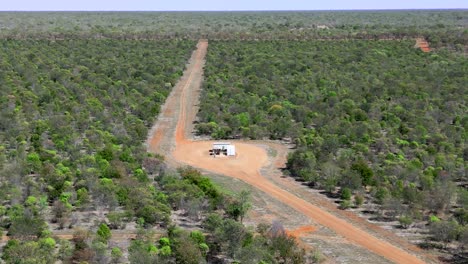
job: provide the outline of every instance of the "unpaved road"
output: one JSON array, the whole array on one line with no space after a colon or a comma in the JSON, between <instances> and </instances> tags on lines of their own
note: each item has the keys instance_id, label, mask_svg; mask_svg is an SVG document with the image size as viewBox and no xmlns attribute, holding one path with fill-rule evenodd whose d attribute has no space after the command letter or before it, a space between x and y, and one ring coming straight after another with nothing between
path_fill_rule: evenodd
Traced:
<instances>
[{"instance_id":1,"label":"unpaved road","mask_svg":"<svg viewBox=\"0 0 468 264\"><path fill-rule=\"evenodd\" d=\"M430 46L429 48L429 43L423 38L417 38L416 41L415 47L420 48L423 52L427 52L426 53L431 51Z\"/></svg>"},{"instance_id":2,"label":"unpaved road","mask_svg":"<svg viewBox=\"0 0 468 264\"><path fill-rule=\"evenodd\" d=\"M208 42L203 40L198 43L198 48L193 54L190 62L181 80L174 88L161 112L158 120L148 139L148 151L165 155L169 165L174 166L185 164L215 173L239 179L260 190L308 217L315 222L332 230L345 238L352 244L358 245L393 262L400 263L425 263L421 259L405 250L379 238L353 225L345 219L340 218L281 188L261 175L260 171L268 162L268 155L265 148L260 147L258 142L235 141L236 150L238 154L236 158L214 158L207 154L213 141L196 141L190 140L190 128L195 117L197 108L196 107L200 87L203 77L204 58L208 47ZM313 228L304 228L304 230L298 229L294 234L303 231L311 232ZM275 144L277 148L286 148L279 144Z\"/></svg>"}]
</instances>

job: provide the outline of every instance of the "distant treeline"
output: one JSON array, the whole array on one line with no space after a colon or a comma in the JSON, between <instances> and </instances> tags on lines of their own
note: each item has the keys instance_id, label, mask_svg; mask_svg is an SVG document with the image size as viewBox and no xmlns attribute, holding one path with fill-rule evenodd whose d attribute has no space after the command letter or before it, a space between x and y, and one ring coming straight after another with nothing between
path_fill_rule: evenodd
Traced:
<instances>
[{"instance_id":1,"label":"distant treeline","mask_svg":"<svg viewBox=\"0 0 468 264\"><path fill-rule=\"evenodd\" d=\"M468 41L467 31L468 17L466 10L442 10L408 11L321 11L245 12L4 12L0 13L0 38L12 38L16 39L31 38L65 39L76 38L154 39L194 39L205 38L217 40L259 40L283 39L293 40L302 39L400 39L422 37L429 39L432 45L438 46L455 45L466 45Z\"/></svg>"}]
</instances>

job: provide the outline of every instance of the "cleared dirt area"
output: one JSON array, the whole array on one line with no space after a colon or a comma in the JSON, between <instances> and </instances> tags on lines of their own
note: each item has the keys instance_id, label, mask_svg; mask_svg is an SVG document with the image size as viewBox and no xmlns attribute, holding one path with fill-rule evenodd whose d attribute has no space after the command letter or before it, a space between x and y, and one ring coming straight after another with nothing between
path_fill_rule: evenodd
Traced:
<instances>
[{"instance_id":1,"label":"cleared dirt area","mask_svg":"<svg viewBox=\"0 0 468 264\"><path fill-rule=\"evenodd\" d=\"M289 188L282 187L284 183L275 182L267 175L261 175L284 166L285 158L288 151L287 146L270 142L246 141L234 141L238 156L231 158L214 158L207 153L212 146L213 141L196 141L190 140L193 123L197 110L198 97L203 76L204 59L208 46L208 42L203 40L198 43L198 48L193 54L190 62L181 80L174 88L161 112L160 116L150 135L148 142L148 151L165 155L169 166L190 165L205 171L238 179L260 191L275 200L292 208L299 215L303 215L313 222L313 226L300 227L290 232L296 236L301 237L314 231L316 227L324 227L346 240L346 245L352 248L356 246L374 253L396 263L423 263L425 262L415 255L414 248L406 248L408 243L395 243L395 240L385 238L388 234L377 236L355 225L345 217L339 217L320 206L311 203L305 196L287 191L295 184L288 181ZM273 159L266 149L274 149L276 154ZM374 263L386 262L385 260L377 258ZM314 239L314 233L306 238ZM338 255L337 262L347 262L340 261ZM353 254L352 250L346 254ZM295 218L294 214L289 218Z\"/></svg>"},{"instance_id":2,"label":"cleared dirt area","mask_svg":"<svg viewBox=\"0 0 468 264\"><path fill-rule=\"evenodd\" d=\"M415 47L418 48L420 48L423 52L427 52L426 53L431 51L430 46L429 48L429 43L423 38L417 38L416 41Z\"/></svg>"}]
</instances>

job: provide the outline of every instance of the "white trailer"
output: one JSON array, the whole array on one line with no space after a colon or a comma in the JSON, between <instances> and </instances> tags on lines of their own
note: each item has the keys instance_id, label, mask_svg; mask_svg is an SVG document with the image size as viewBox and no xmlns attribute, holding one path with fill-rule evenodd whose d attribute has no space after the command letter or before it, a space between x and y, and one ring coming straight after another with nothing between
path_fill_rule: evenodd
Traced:
<instances>
[{"instance_id":1,"label":"white trailer","mask_svg":"<svg viewBox=\"0 0 468 264\"><path fill-rule=\"evenodd\" d=\"M213 145L213 151L216 152L226 153L227 156L235 156L236 154L235 146L233 145L229 142L214 142Z\"/></svg>"}]
</instances>

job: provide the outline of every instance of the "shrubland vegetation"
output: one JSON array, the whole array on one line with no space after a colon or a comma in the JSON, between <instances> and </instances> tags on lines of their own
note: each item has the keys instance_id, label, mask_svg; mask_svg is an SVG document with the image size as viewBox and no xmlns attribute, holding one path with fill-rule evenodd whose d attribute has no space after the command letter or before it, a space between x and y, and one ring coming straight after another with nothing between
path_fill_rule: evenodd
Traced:
<instances>
[{"instance_id":1,"label":"shrubland vegetation","mask_svg":"<svg viewBox=\"0 0 468 264\"><path fill-rule=\"evenodd\" d=\"M205 38L212 39L284 39L295 40L320 38L329 39L357 38L368 39L417 37L422 36L430 40L432 46L448 46L462 51L468 42L468 35L466 29L468 18L465 10L409 10L405 11L306 11L290 12L286 11L276 12L91 12L0 12L0 37L15 38L118 38L122 39L145 38L149 39L170 38L189 38L194 39Z\"/></svg>"},{"instance_id":2,"label":"shrubland vegetation","mask_svg":"<svg viewBox=\"0 0 468 264\"><path fill-rule=\"evenodd\" d=\"M163 157L147 154L143 144L154 119L173 85L181 75L185 64L195 45L194 41L166 40L161 41L107 40L0 40L1 66L0 137L2 144L0 150L0 230L11 238L0 257L7 263L53 263L57 260L68 262L121 263L125 249L111 246L112 232L136 224L140 234L128 249L131 263L200 263L226 254L232 259L242 259L246 251L254 250L251 256L269 263L279 263L287 258L303 264L305 254L283 230L273 232L267 227L259 237L242 225L241 221L249 208L248 195L230 196L219 190L209 179L192 169L183 169L178 173L166 174ZM200 222L208 214L207 233L185 231L176 227L171 218L172 210L182 210L189 219ZM97 222L89 226L79 221L80 215L97 210L107 214L88 220ZM72 242L54 239L56 229L74 230ZM156 227L160 235L169 227L169 235L156 241L156 236L150 232ZM279 246L271 246L279 240L285 241Z\"/></svg>"},{"instance_id":3,"label":"shrubland vegetation","mask_svg":"<svg viewBox=\"0 0 468 264\"><path fill-rule=\"evenodd\" d=\"M378 204L382 217L399 220L403 228L425 219L434 240L445 246L457 239L461 248L468 243L467 214L468 195L465 170L468 153L466 146L466 60L447 51L465 52L468 41L466 10L441 11L291 12L105 12L27 12L0 12L0 233L12 238L1 251L1 259L7 263L53 263L57 260L119 263L127 259L133 263L201 263L222 258L243 263L303 263L312 261L284 231L279 223L258 226L256 230L248 229L241 223L250 206L247 192L229 196L194 169L166 172L163 157L147 154L143 143L162 103L181 74L197 39L208 38L210 42L198 131L216 138L291 138L298 146L288 159L288 171L292 176L342 198L341 208L357 207L370 203ZM135 225L139 233L128 249L111 244L113 232ZM202 221L200 231L181 229L171 217L174 211L180 211L191 221ZM414 43L407 39L424 36L434 48L448 47L433 54L425 54L411 48ZM74 233L71 241L58 239L51 230L72 228ZM106 212L86 226L81 217L90 212ZM335 42L301 41L307 39L335 39ZM361 41L357 39L396 39L400 41ZM213 41L224 39L234 42Z\"/></svg>"},{"instance_id":4,"label":"shrubland vegetation","mask_svg":"<svg viewBox=\"0 0 468 264\"><path fill-rule=\"evenodd\" d=\"M141 209L149 213L147 218L145 213L139 221L135 239L131 240L127 250L129 263L210 263L226 259L243 263L312 263L320 260L320 254L309 255L296 243L295 238L288 236L280 223L260 224L255 230L246 228L238 219L246 214L245 208L249 208L248 193L244 192L239 197L229 195L213 184L209 178L202 176L199 171L189 168L184 168L175 173L162 173L150 174L152 186L158 189L160 199L172 210L182 210L189 221L202 221L202 225L196 230L187 230L177 226L177 222L172 222L165 228L153 229L147 228L149 224L153 224L151 215L162 213L158 210ZM120 228L115 226L115 221L109 214L106 223L99 224L95 233L83 228L74 229L72 242L65 240L55 241L50 232L42 231L37 238L15 237L9 241L3 249L2 259L7 263L53 263L58 260L68 263L122 263L124 250L109 243L113 231ZM130 220L120 219L125 223ZM145 203L151 202L146 198Z\"/></svg>"},{"instance_id":5,"label":"shrubland vegetation","mask_svg":"<svg viewBox=\"0 0 468 264\"><path fill-rule=\"evenodd\" d=\"M52 42L48 40L1 40L0 82L0 139L2 143L0 149L0 225L7 235L23 238L42 235L48 229L47 222L55 223L59 229L74 227L79 211L100 210L116 211L109 215L113 223L122 218L128 221L138 221L144 225L165 225L169 223L170 207L165 195L159 190L148 184L148 173L155 173L150 169L163 162L161 158L148 156L142 143L146 138L148 130L172 86L181 75L185 64L194 47L195 42L171 40L156 42L148 41L82 40ZM34 244L23 244L28 247L38 247Z\"/></svg>"},{"instance_id":6,"label":"shrubland vegetation","mask_svg":"<svg viewBox=\"0 0 468 264\"><path fill-rule=\"evenodd\" d=\"M436 240L459 240L461 248L466 242L466 218L468 214L466 165L468 150L465 145L467 124L466 89L468 64L466 58L444 51L425 53L413 48L413 42L405 41L358 41L269 41L241 42L210 41L199 115L198 132L217 138L285 139L292 138L297 148L288 158L287 169L292 176L308 183L315 188L323 189L332 194L337 193L343 200L341 207L361 206L365 202L377 203L382 219L399 219L403 227L408 227L413 222L428 221L431 214L439 216L441 222L429 224ZM449 228L451 236L439 236Z\"/></svg>"},{"instance_id":7,"label":"shrubland vegetation","mask_svg":"<svg viewBox=\"0 0 468 264\"><path fill-rule=\"evenodd\" d=\"M202 230L185 230L176 226L169 226L167 236L157 239L150 234L141 234L132 243L129 249L129 259L134 263L175 263L191 263L195 264L207 262L214 263L227 259L239 263L311 263L319 260L319 255L311 257L296 243L295 238L288 236L280 223L266 224L261 224L254 230L246 228L241 221L250 206L248 192L244 191L237 195L232 196L227 194L212 183L210 179L201 175L199 171L189 168L179 169L178 175L161 175L155 178L158 184L166 195L169 202L174 210L184 210L188 218L194 221L202 220Z\"/></svg>"}]
</instances>

